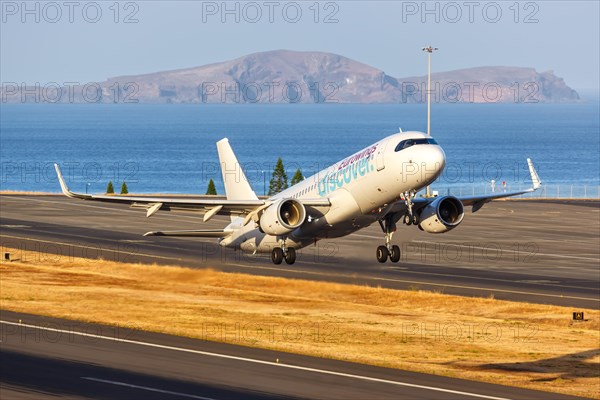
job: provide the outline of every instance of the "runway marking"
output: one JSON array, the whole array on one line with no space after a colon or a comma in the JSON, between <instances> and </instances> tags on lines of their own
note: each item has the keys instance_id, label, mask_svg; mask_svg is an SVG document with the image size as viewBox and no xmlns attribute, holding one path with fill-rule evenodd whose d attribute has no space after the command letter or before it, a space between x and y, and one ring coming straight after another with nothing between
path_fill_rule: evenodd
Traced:
<instances>
[{"instance_id":1,"label":"runway marking","mask_svg":"<svg viewBox=\"0 0 600 400\"><path fill-rule=\"evenodd\" d=\"M103 383L126 387L160 393L173 395L177 396L197 399L204 400L215 400L217 399L178 392L171 391L154 388L149 387L130 384L123 382L113 381L101 379L90 377L81 377L81 379Z\"/></svg>"},{"instance_id":2,"label":"runway marking","mask_svg":"<svg viewBox=\"0 0 600 400\"><path fill-rule=\"evenodd\" d=\"M68 238L73 238L71 237L80 238L98 240L103 241L124 242L133 242L137 240L122 240L114 238L110 238L77 234L49 231L51 230L39 229L39 228L34 231L37 233L48 233L52 234L56 236L64 236ZM188 250L188 249L179 247L171 246L160 245L150 240L146 239L147 240L140 239L138 243L143 243L147 247L156 247L161 249L178 250ZM177 241L187 240L188 241L194 241L206 243L215 243L214 239L204 238L178 238ZM122 231L119 233L125 234L129 234L129 232Z\"/></svg>"},{"instance_id":3,"label":"runway marking","mask_svg":"<svg viewBox=\"0 0 600 400\"><path fill-rule=\"evenodd\" d=\"M371 280L391 282L415 284L442 287L483 291L496 292L548 297L600 302L600 299L572 296L558 295L543 293L530 292L493 288L488 288L472 286L449 284L445 284L421 281L405 280L400 279L366 276L360 276L358 278ZM336 274L296 269L292 269L247 265L235 263L229 263L228 265L236 266L248 269L258 269L297 273L301 274L322 276L350 278L356 278L358 277L352 275ZM23 240L47 243L98 250L94 247L52 241L20 237L0 234L0 237L5 237ZM143 253L128 252L124 251L110 250L118 253L164 259L182 261L182 258L167 257Z\"/></svg>"},{"instance_id":4,"label":"runway marking","mask_svg":"<svg viewBox=\"0 0 600 400\"><path fill-rule=\"evenodd\" d=\"M442 242L423 241L417 240L412 240L411 243L435 244L459 247L466 247L474 249L489 250L489 248L478 246L465 245L452 243ZM564 255L547 253L537 253L536 255L561 258L566 258L587 260L596 261L600 261L600 259L596 258L577 256ZM361 237L377 239L382 239L378 236L367 235L363 234L352 234L349 236L357 236ZM510 249L501 249L501 251L505 251L513 253L518 253L518 251Z\"/></svg>"},{"instance_id":5,"label":"runway marking","mask_svg":"<svg viewBox=\"0 0 600 400\"><path fill-rule=\"evenodd\" d=\"M0 234L0 237L5 237L17 239L42 242L55 244L68 245L75 247L79 247L96 250L104 250L126 254L136 255L180 261L184 261L183 257L178 258L155 255L144 253L140 253L121 251L107 248L86 246L59 242L47 240L29 238ZM149 240L142 240L138 241L134 240L124 240L108 239L99 237L80 235L74 235L62 233L56 233L59 235L70 237L74 236L78 238L83 238L99 240L111 240L117 243L124 243L128 242L132 244L142 244L147 247L153 247L161 249L174 250L179 250L188 251L189 249L179 247L162 245L156 244ZM214 244L214 240L209 238L205 239L201 238L183 238L177 240L193 240L198 242ZM319 263L307 260L302 263L309 264L320 265ZM39 230L35 232L44 232L48 233L49 231ZM236 264L228 264L232 266Z\"/></svg>"},{"instance_id":6,"label":"runway marking","mask_svg":"<svg viewBox=\"0 0 600 400\"><path fill-rule=\"evenodd\" d=\"M368 276L359 276L318 272L294 269L279 268L260 266L249 266L241 264L234 264L232 263L228 265L238 266L243 268L254 269L262 269L288 272L301 273L310 275L328 276L350 278L356 278L380 281L394 282L416 284L432 286L455 288L493 292L498 292L516 294L557 298L570 299L600 302L600 298L591 298L541 293L520 291L504 289L490 288L472 286L448 284L437 283L389 278Z\"/></svg>"},{"instance_id":7,"label":"runway marking","mask_svg":"<svg viewBox=\"0 0 600 400\"><path fill-rule=\"evenodd\" d=\"M87 246L69 243L37 239L22 237L0 234L0 238L1 237L31 241L47 243L82 248L96 250L98 250L98 247ZM182 258L168 257L136 252L131 252L119 250L105 249L113 252L137 256L145 256L155 258L174 260L178 261L182 261Z\"/></svg>"},{"instance_id":8,"label":"runway marking","mask_svg":"<svg viewBox=\"0 0 600 400\"><path fill-rule=\"evenodd\" d=\"M468 392L446 389L439 387L415 384L378 378L335 371L274 362L250 358L197 350L140 341L73 331L44 327L33 325L0 320L0 323L15 326L22 326L28 328L36 329L71 335L100 339L149 347L154 348L176 351L213 357L265 365L276 367L305 371L366 381L414 388L479 398L494 400L509 400L511 399Z\"/></svg>"},{"instance_id":9,"label":"runway marking","mask_svg":"<svg viewBox=\"0 0 600 400\"><path fill-rule=\"evenodd\" d=\"M418 241L413 241L413 243L436 244L443 245L459 247L467 247L475 249L490 250L489 248L478 246L465 245L450 243L442 242L422 241ZM538 255L551 257L564 258L578 259L596 261L600 261L600 259L596 258L576 256L565 255L546 253L537 253L533 255ZM518 251L510 249L501 249L501 251L505 251L513 253L519 253Z\"/></svg>"}]
</instances>

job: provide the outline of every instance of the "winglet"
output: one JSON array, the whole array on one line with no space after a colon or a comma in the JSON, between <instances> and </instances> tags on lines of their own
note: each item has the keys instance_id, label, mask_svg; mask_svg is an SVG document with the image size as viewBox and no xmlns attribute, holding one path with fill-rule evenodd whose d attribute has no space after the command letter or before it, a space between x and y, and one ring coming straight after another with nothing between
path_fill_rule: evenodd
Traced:
<instances>
[{"instance_id":1,"label":"winglet","mask_svg":"<svg viewBox=\"0 0 600 400\"><path fill-rule=\"evenodd\" d=\"M60 169L58 165L58 164L55 163L54 165L57 175L61 188L62 191L65 196L72 198L79 198L86 199L84 198L89 198L92 196L88 195L80 194L70 191L63 177Z\"/></svg>"},{"instance_id":2,"label":"winglet","mask_svg":"<svg viewBox=\"0 0 600 400\"><path fill-rule=\"evenodd\" d=\"M536 190L541 187L542 182L541 181L536 171L530 158L527 158L528 168L529 166L529 171L531 175L531 179L533 184L533 189Z\"/></svg>"}]
</instances>

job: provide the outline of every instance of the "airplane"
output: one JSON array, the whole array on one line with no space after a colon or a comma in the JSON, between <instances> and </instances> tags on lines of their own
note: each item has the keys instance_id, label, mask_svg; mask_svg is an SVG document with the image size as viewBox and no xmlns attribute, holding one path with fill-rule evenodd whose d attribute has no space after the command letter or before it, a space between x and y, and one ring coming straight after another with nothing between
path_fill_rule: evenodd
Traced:
<instances>
[{"instance_id":1,"label":"airplane","mask_svg":"<svg viewBox=\"0 0 600 400\"><path fill-rule=\"evenodd\" d=\"M400 247L391 242L399 220L408 226L412 225L429 233L445 233L457 227L464 219L464 207L471 206L474 213L491 200L533 192L541 187L541 181L531 160L527 159L533 187L524 190L463 197L448 195L432 197L418 197L417 193L435 181L442 173L446 164L446 157L442 148L433 137L418 131L401 131L371 145L269 198L259 199L251 187L226 137L216 143L227 199L192 199L81 194L70 191L56 163L55 168L63 194L71 198L105 202L128 203L133 207L145 209L147 218L160 211L176 211L181 210L203 212L204 223L217 215L229 215L231 222L222 229L208 229L146 232L143 236L167 236L217 238L220 246L255 253L270 253L273 264L295 264L297 250L313 244L319 240L343 237L376 223L381 226L384 242L376 248L376 258L380 263L400 261L401 256Z\"/></svg>"}]
</instances>

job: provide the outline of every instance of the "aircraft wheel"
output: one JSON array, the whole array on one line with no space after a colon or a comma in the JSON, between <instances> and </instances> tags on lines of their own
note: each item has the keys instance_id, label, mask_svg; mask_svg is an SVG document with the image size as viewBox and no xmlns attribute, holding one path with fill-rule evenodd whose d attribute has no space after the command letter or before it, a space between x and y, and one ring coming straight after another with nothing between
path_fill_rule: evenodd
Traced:
<instances>
[{"instance_id":1,"label":"aircraft wheel","mask_svg":"<svg viewBox=\"0 0 600 400\"><path fill-rule=\"evenodd\" d=\"M271 259L272 257L272 262L277 265L282 263L284 257L282 248L276 247L272 250Z\"/></svg>"},{"instance_id":2,"label":"aircraft wheel","mask_svg":"<svg viewBox=\"0 0 600 400\"><path fill-rule=\"evenodd\" d=\"M377 249L376 254L377 260L381 263L385 263L387 260L389 253L387 247L383 246L379 246Z\"/></svg>"},{"instance_id":3,"label":"aircraft wheel","mask_svg":"<svg viewBox=\"0 0 600 400\"><path fill-rule=\"evenodd\" d=\"M415 225L419 225L420 221L419 222L419 217L417 215L413 215L412 224Z\"/></svg>"},{"instance_id":4,"label":"aircraft wheel","mask_svg":"<svg viewBox=\"0 0 600 400\"><path fill-rule=\"evenodd\" d=\"M399 246L395 245L393 245L389 256L390 261L396 263L400 260L401 254L401 252Z\"/></svg>"},{"instance_id":5,"label":"aircraft wheel","mask_svg":"<svg viewBox=\"0 0 600 400\"><path fill-rule=\"evenodd\" d=\"M407 214L404 217L404 223L407 225L411 225L412 221L411 216Z\"/></svg>"},{"instance_id":6,"label":"aircraft wheel","mask_svg":"<svg viewBox=\"0 0 600 400\"><path fill-rule=\"evenodd\" d=\"M294 248L290 247L287 249L287 253L285 255L285 260L287 264L294 264L296 259L296 252Z\"/></svg>"}]
</instances>

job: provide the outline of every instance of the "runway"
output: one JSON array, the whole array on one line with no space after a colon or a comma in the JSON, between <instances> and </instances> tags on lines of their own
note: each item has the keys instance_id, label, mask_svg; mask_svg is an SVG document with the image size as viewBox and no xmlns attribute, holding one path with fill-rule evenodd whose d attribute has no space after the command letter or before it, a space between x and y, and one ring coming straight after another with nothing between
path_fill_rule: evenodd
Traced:
<instances>
[{"instance_id":1,"label":"runway","mask_svg":"<svg viewBox=\"0 0 600 400\"><path fill-rule=\"evenodd\" d=\"M61 397L75 399L215 399L292 399L299 398L322 399L506 399L573 399L573 397L496 385L298 355L125 329L1 311L0 316L0 399L40 399Z\"/></svg>"},{"instance_id":2,"label":"runway","mask_svg":"<svg viewBox=\"0 0 600 400\"><path fill-rule=\"evenodd\" d=\"M317 245L302 249L295 265L272 265L267 254L254 256L218 247L214 239L150 237L142 237L143 233L153 230L208 228L222 228L228 221L218 216L204 225L200 215L162 212L148 219L143 211L120 205L81 201L58 196L1 195L0 200L0 245L43 252L44 257L71 257L102 258L116 261L182 265L197 268L211 268L226 271L416 290L421 289L468 296L492 296L496 298L584 308L597 308L600 304L600 253L600 210L598 201L547 202L541 201L505 201L489 203L473 215L468 208L463 223L453 231L438 236L419 231L416 227L400 225L393 242L400 244L403 252L401 262L397 264L379 264L375 259L375 247L383 242L383 235L377 225L341 239L319 241Z\"/></svg>"}]
</instances>

